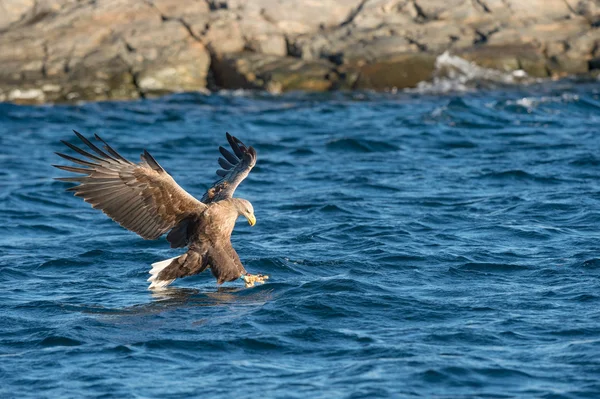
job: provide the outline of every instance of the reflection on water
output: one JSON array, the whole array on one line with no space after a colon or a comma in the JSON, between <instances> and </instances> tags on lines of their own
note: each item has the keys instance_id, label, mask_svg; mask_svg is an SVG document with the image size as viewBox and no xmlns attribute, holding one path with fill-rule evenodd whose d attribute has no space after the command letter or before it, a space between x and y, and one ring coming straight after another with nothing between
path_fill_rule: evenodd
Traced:
<instances>
[{"instance_id":1,"label":"reflection on water","mask_svg":"<svg viewBox=\"0 0 600 399\"><path fill-rule=\"evenodd\" d=\"M81 305L79 306L65 305L65 308L85 313L102 314L106 316L139 315L145 315L192 307L215 307L231 305L254 305L259 306L273 299L275 288L266 286L252 288L234 287L218 287L212 290L208 289L204 290L191 288L168 287L162 290L149 291L152 301L147 303L117 308Z\"/></svg>"}]
</instances>

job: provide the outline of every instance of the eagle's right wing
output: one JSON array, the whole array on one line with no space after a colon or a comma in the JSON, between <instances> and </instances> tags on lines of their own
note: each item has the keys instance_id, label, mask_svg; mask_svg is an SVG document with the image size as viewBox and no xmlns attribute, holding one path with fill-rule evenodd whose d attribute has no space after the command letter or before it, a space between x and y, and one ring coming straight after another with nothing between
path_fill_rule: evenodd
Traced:
<instances>
[{"instance_id":1,"label":"eagle's right wing","mask_svg":"<svg viewBox=\"0 0 600 399\"><path fill-rule=\"evenodd\" d=\"M78 167L59 165L52 165L62 170L82 174L83 176L63 178L57 178L57 180L80 183L68 189L91 204L93 208L101 210L117 223L147 239L156 239L189 215L200 212L207 207L181 188L147 151L143 152L140 164L134 164L120 155L97 135L95 137L104 144L104 151L76 131L78 138L93 151L95 155L67 142L63 141L65 145L86 158L79 159L68 155L57 153L61 157L86 167Z\"/></svg>"},{"instance_id":2,"label":"eagle's right wing","mask_svg":"<svg viewBox=\"0 0 600 399\"><path fill-rule=\"evenodd\" d=\"M207 204L232 197L237 187L247 176L256 163L257 152L253 147L247 147L238 139L226 132L227 139L233 151L233 153L223 147L219 147L222 157L218 161L222 169L217 170L217 175L222 178L214 183L212 187L206 192L202 198L202 202Z\"/></svg>"}]
</instances>

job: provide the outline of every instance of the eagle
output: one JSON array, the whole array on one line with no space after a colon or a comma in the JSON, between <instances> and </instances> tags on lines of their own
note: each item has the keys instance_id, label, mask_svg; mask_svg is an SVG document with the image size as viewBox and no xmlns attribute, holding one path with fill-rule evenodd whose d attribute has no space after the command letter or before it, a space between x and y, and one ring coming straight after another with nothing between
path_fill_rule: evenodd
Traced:
<instances>
[{"instance_id":1,"label":"eagle","mask_svg":"<svg viewBox=\"0 0 600 399\"><path fill-rule=\"evenodd\" d=\"M58 156L81 166L53 165L55 167L81 176L55 178L60 181L79 183L67 190L103 212L123 227L149 240L155 240L168 231L166 238L172 248L187 247L187 251L182 255L152 264L149 289L163 289L176 279L198 274L209 268L219 284L239 279L243 279L247 288L257 283L264 283L268 276L260 274L253 275L246 271L230 240L237 218L243 215L252 227L256 222L252 204L248 200L232 197L236 188L247 176L256 163L257 152L253 147L247 147L237 138L226 132L227 140L233 152L220 145L219 168L216 172L219 178L199 200L181 188L148 151L144 150L140 157L142 162L136 164L126 159L96 134L97 146L79 132L73 131L87 148L83 149L66 141L60 141L84 159L56 152Z\"/></svg>"}]
</instances>

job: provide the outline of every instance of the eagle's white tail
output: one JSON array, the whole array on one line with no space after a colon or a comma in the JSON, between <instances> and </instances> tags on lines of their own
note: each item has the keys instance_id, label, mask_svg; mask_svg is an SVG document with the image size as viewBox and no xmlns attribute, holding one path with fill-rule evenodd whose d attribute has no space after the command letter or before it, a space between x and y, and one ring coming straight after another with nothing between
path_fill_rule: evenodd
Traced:
<instances>
[{"instance_id":1,"label":"eagle's white tail","mask_svg":"<svg viewBox=\"0 0 600 399\"><path fill-rule=\"evenodd\" d=\"M151 282L149 289L160 289L164 288L173 282L176 279L164 280L159 280L158 276L160 272L170 265L173 260L179 257L175 257L158 262L152 264L152 268L149 272L152 276L146 280Z\"/></svg>"}]
</instances>

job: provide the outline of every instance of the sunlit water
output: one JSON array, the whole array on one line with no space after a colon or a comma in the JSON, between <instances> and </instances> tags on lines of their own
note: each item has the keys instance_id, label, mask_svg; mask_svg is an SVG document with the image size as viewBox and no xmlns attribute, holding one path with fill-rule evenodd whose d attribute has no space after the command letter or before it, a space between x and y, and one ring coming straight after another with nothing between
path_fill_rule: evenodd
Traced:
<instances>
[{"instance_id":1,"label":"sunlit water","mask_svg":"<svg viewBox=\"0 0 600 399\"><path fill-rule=\"evenodd\" d=\"M218 95L181 94L155 100L34 107L0 104L0 397L184 398L189 397L334 398L416 397L431 398L598 398L600 394L600 104L598 85L564 83L453 94L343 94L270 96L265 94L229 93ZM173 288L159 295L146 290L149 264L178 254L164 240L144 241L63 190L69 186L50 177L67 175L49 165L63 162L53 152L66 150L58 140L76 141L70 129L90 135L95 132L133 160L147 148L187 191L199 197L215 178L219 145L224 144L227 130L258 150L258 164L235 194L253 202L258 222L255 228L240 220L232 240L248 270L270 274L268 284L245 290L240 282L217 287L210 273L177 281Z\"/></svg>"}]
</instances>

